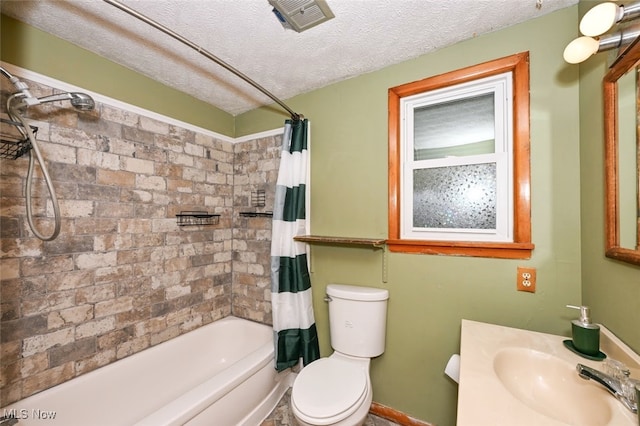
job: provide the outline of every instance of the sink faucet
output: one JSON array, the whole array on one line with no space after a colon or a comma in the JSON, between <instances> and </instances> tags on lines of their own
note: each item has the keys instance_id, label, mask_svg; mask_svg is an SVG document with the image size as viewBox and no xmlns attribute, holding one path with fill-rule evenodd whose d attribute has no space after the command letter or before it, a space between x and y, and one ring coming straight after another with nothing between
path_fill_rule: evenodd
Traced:
<instances>
[{"instance_id":1,"label":"sink faucet","mask_svg":"<svg viewBox=\"0 0 640 426\"><path fill-rule=\"evenodd\" d=\"M582 364L578 363L576 367L579 376L586 380L590 379L600 384L610 393L614 396L628 409L634 413L638 413L638 402L635 395L634 385L640 385L640 381L628 378L627 380L630 382L629 390L624 386L623 381L607 374L586 366Z\"/></svg>"}]
</instances>

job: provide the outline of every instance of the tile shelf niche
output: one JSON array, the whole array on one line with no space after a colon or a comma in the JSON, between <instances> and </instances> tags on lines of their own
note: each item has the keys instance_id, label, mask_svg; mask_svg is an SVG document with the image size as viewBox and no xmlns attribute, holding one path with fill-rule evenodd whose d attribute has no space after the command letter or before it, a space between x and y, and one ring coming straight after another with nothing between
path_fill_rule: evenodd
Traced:
<instances>
[{"instance_id":1,"label":"tile shelf niche","mask_svg":"<svg viewBox=\"0 0 640 426\"><path fill-rule=\"evenodd\" d=\"M211 214L205 211L181 211L180 214L176 214L177 222L178 226L185 226L208 225L217 225L219 222L220 214Z\"/></svg>"},{"instance_id":2,"label":"tile shelf niche","mask_svg":"<svg viewBox=\"0 0 640 426\"><path fill-rule=\"evenodd\" d=\"M241 212L238 214L242 217L271 217L273 216L273 212L252 212L246 211L248 212Z\"/></svg>"},{"instance_id":3,"label":"tile shelf niche","mask_svg":"<svg viewBox=\"0 0 640 426\"><path fill-rule=\"evenodd\" d=\"M304 242L311 244L338 245L369 247L375 249L383 249L382 270L382 275L381 279L383 283L387 283L388 270L387 269L387 260L386 239L359 238L347 237L320 236L312 235L302 235L293 237L295 241Z\"/></svg>"}]
</instances>

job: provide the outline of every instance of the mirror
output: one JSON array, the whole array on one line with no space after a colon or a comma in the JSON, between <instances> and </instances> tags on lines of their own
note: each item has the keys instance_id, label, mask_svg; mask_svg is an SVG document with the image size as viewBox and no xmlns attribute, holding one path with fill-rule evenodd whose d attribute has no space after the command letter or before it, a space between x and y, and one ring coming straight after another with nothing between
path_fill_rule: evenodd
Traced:
<instances>
[{"instance_id":1,"label":"mirror","mask_svg":"<svg viewBox=\"0 0 640 426\"><path fill-rule=\"evenodd\" d=\"M639 115L638 100L638 71L637 66L640 61L640 41L637 39L621 53L605 76L603 82L605 146L605 195L606 211L605 215L606 249L606 256L618 260L640 265L640 204L638 191L640 171L638 166L640 161L638 134Z\"/></svg>"}]
</instances>

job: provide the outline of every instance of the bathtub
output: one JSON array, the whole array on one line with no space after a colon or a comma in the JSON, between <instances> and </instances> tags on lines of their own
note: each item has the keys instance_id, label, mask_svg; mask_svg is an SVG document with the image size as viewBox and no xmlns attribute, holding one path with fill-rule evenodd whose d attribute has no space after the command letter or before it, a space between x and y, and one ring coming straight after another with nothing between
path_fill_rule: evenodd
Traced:
<instances>
[{"instance_id":1,"label":"bathtub","mask_svg":"<svg viewBox=\"0 0 640 426\"><path fill-rule=\"evenodd\" d=\"M234 317L227 317L220 320L31 396L0 410L0 417L12 414L19 419L18 426L45 425L90 426L167 426L171 425L208 426L257 426L273 410L292 382L293 374L289 372L277 373L273 366L273 332L271 327Z\"/></svg>"}]
</instances>

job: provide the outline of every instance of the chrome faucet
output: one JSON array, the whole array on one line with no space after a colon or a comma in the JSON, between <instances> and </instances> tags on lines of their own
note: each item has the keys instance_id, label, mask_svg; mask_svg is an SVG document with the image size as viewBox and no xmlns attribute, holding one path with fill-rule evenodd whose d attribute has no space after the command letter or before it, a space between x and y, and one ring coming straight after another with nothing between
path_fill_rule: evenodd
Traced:
<instances>
[{"instance_id":1,"label":"chrome faucet","mask_svg":"<svg viewBox=\"0 0 640 426\"><path fill-rule=\"evenodd\" d=\"M626 378L622 380L579 363L575 366L579 376L586 380L592 380L600 384L610 393L614 396L628 409L634 413L638 413L638 402L636 396L634 387L640 385L640 381L628 377L628 370L625 372Z\"/></svg>"}]
</instances>

